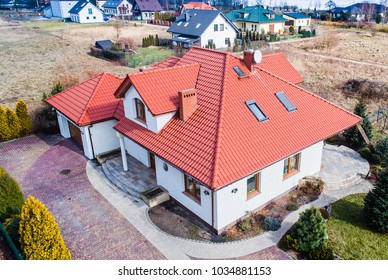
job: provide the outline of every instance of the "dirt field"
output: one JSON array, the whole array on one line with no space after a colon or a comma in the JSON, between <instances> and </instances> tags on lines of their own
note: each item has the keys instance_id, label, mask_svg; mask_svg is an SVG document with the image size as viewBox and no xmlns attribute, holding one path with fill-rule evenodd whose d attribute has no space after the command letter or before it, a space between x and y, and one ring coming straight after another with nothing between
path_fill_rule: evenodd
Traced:
<instances>
[{"instance_id":1,"label":"dirt field","mask_svg":"<svg viewBox=\"0 0 388 280\"><path fill-rule=\"evenodd\" d=\"M9 17L5 16L3 11L3 19L0 18L0 56L2 57L0 71L0 104L13 106L18 98L22 98L28 102L30 108L36 108L40 103L43 91L49 91L54 81L60 80L66 84L75 84L104 71L121 76L135 70L87 55L90 47L97 40L106 39L117 40L117 29L112 22L98 25L84 25L54 21L9 21ZM306 82L301 86L351 111L358 100L345 97L341 89L344 83L350 79L371 80L387 84L388 68L388 33L377 33L374 37L369 31L355 30L335 29L329 32L334 36L336 43L331 49L316 50L316 44L323 34L329 31L328 27L317 26L318 37L308 40L275 44L268 49L263 50L264 53L282 51L304 78ZM170 36L166 31L166 27L128 23L119 30L119 37L124 38L131 38L136 44L140 44L143 37L149 34L158 34L159 38L166 38ZM368 109L372 114L380 106L388 104L378 104L371 102Z\"/></svg>"},{"instance_id":2,"label":"dirt field","mask_svg":"<svg viewBox=\"0 0 388 280\"><path fill-rule=\"evenodd\" d=\"M59 80L67 84L78 83L101 72L109 72L122 77L135 70L130 68L117 65L117 64L88 55L89 50L96 40L107 39L115 40L117 36L117 29L113 23L93 25L84 25L54 21L11 21L3 12L0 16L0 55L2 59L0 65L0 105L14 107L16 100L22 98L28 103L30 110L40 105L43 91L50 91L53 82ZM166 38L170 36L166 31L166 27L152 26L134 26L133 23L129 23L120 28L120 38L130 38L140 45L142 38L151 34L158 34L159 38Z\"/></svg>"}]
</instances>

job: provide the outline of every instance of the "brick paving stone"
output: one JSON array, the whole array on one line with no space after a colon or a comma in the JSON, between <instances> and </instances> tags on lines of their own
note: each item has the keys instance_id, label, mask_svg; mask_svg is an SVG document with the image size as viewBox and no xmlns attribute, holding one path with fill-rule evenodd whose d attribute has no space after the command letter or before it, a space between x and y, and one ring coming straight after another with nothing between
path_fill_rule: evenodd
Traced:
<instances>
[{"instance_id":1,"label":"brick paving stone","mask_svg":"<svg viewBox=\"0 0 388 280\"><path fill-rule=\"evenodd\" d=\"M73 259L103 260L118 259L131 259L135 260L148 259L166 259L163 255L103 197L91 185L86 175L85 168L87 161L78 147L70 141L56 136L30 136L22 139L0 144L0 165L4 166L9 172L20 184L23 191L26 196L32 195L44 203L53 214L60 228L65 241L72 253ZM61 171L67 169L71 171L67 174L61 174Z\"/></svg>"}]
</instances>

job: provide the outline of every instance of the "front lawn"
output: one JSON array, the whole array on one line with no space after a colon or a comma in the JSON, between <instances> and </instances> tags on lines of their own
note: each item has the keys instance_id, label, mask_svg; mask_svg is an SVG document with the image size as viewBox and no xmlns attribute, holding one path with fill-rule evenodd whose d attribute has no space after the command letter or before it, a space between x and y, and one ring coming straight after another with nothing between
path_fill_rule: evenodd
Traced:
<instances>
[{"instance_id":1,"label":"front lawn","mask_svg":"<svg viewBox=\"0 0 388 280\"><path fill-rule=\"evenodd\" d=\"M329 239L329 245L337 255L344 259L349 260L357 259L358 260L366 260L370 259L375 260L388 260L388 235L375 232L370 229L366 224L366 219L363 214L363 201L366 194L356 194L354 195L350 195L334 203L332 215L327 224L327 228Z\"/></svg>"}]
</instances>

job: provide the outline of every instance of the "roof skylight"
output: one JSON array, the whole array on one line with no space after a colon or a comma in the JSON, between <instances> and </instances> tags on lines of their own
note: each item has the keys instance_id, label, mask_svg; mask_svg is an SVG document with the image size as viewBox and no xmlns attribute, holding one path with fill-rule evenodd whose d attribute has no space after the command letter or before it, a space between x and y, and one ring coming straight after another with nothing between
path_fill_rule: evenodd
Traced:
<instances>
[{"instance_id":1,"label":"roof skylight","mask_svg":"<svg viewBox=\"0 0 388 280\"><path fill-rule=\"evenodd\" d=\"M297 110L297 108L295 106L288 98L285 94L284 92L277 92L275 95L283 105L288 111L288 112L292 112Z\"/></svg>"},{"instance_id":2,"label":"roof skylight","mask_svg":"<svg viewBox=\"0 0 388 280\"><path fill-rule=\"evenodd\" d=\"M199 28L201 24L202 23L198 23L196 26L196 28Z\"/></svg>"},{"instance_id":3,"label":"roof skylight","mask_svg":"<svg viewBox=\"0 0 388 280\"><path fill-rule=\"evenodd\" d=\"M262 121L268 120L268 118L261 109L258 105L255 100L249 100L245 102L247 103L246 104L255 117L257 118L259 122L264 122Z\"/></svg>"},{"instance_id":4,"label":"roof skylight","mask_svg":"<svg viewBox=\"0 0 388 280\"><path fill-rule=\"evenodd\" d=\"M236 73L237 73L239 77L241 77L245 76L244 72L238 67L240 66L234 66L233 68Z\"/></svg>"}]
</instances>

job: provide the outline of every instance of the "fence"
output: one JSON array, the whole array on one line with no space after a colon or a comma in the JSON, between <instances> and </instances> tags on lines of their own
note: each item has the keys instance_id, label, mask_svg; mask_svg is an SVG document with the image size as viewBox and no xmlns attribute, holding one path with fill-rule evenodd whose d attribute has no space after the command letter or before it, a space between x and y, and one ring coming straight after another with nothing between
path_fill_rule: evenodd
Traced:
<instances>
[{"instance_id":1,"label":"fence","mask_svg":"<svg viewBox=\"0 0 388 280\"><path fill-rule=\"evenodd\" d=\"M17 260L21 260L23 259L21 254L16 247L14 243L7 232L3 226L1 222L0 223L0 233L5 239L5 240L9 247L12 253Z\"/></svg>"}]
</instances>

